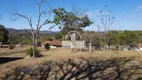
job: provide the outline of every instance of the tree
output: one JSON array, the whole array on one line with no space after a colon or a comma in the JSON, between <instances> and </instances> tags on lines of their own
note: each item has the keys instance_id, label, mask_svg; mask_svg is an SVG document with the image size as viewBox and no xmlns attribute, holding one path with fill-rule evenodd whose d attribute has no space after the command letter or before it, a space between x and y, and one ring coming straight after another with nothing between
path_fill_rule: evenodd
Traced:
<instances>
[{"instance_id":1,"label":"tree","mask_svg":"<svg viewBox=\"0 0 142 80\"><path fill-rule=\"evenodd\" d=\"M99 50L100 49L102 45L101 46L101 41L99 39L99 35L98 37L97 32L93 31L84 31L82 35L84 40L85 40L86 45L87 45L88 47L90 42L93 47L94 45L94 48Z\"/></svg>"},{"instance_id":2,"label":"tree","mask_svg":"<svg viewBox=\"0 0 142 80\"><path fill-rule=\"evenodd\" d=\"M137 34L133 33L135 32L124 30L126 31L120 32L119 32L117 36L118 42L118 44L126 46L131 46L132 47L136 46L136 45L138 42L138 38Z\"/></svg>"},{"instance_id":3,"label":"tree","mask_svg":"<svg viewBox=\"0 0 142 80\"><path fill-rule=\"evenodd\" d=\"M105 33L101 34L103 35L102 38L104 42L104 45L109 47L107 47L108 50L110 46L109 45L111 35L107 32L112 31L110 30L114 29L114 27L116 27L117 23L116 25L116 20L114 16L112 14L109 9L105 9L107 10L100 10L99 13L98 18L99 16L99 21L98 28L103 30L101 31ZM107 4L106 6L103 7L107 8ZM113 36L113 35L112 34L112 36Z\"/></svg>"},{"instance_id":4,"label":"tree","mask_svg":"<svg viewBox=\"0 0 142 80\"><path fill-rule=\"evenodd\" d=\"M116 37L118 33L118 31L114 30L110 31L107 33L107 38L108 40L107 45L109 46L113 45L117 45L118 41L117 43L117 37Z\"/></svg>"},{"instance_id":5,"label":"tree","mask_svg":"<svg viewBox=\"0 0 142 80\"><path fill-rule=\"evenodd\" d=\"M33 57L37 57L35 55L35 51L37 47L38 40L39 34L40 29L45 25L49 24L50 20L49 19L52 11L50 10L52 9L46 10L40 10L43 8L41 8L43 4L46 0L41 0L39 3L35 3L37 7L37 17L38 15L37 19L37 23L35 27L34 27L32 22L33 14L31 17L27 17L27 16L22 14L18 12L16 8L14 8L12 14L12 15L15 17L11 19L16 20L20 17L27 20L30 27L31 28L29 32L29 30L26 30L26 31L29 35L32 40L33 44ZM44 21L40 19L43 17L41 16L43 16L46 15L47 16L45 20Z\"/></svg>"},{"instance_id":6,"label":"tree","mask_svg":"<svg viewBox=\"0 0 142 80\"><path fill-rule=\"evenodd\" d=\"M3 25L0 25L0 46L2 46L2 43L7 42L9 38L8 37L9 32L7 30Z\"/></svg>"},{"instance_id":7,"label":"tree","mask_svg":"<svg viewBox=\"0 0 142 80\"><path fill-rule=\"evenodd\" d=\"M90 25L94 22L90 21L90 20L87 15L84 14L81 16L76 15L75 13L66 11L64 8L57 8L59 9L54 9L52 10L55 15L54 14L54 18L53 23L58 26L60 27L58 28L62 30L60 31L64 34L65 34L71 30L73 30L82 31L84 27L85 29L85 27Z\"/></svg>"}]
</instances>

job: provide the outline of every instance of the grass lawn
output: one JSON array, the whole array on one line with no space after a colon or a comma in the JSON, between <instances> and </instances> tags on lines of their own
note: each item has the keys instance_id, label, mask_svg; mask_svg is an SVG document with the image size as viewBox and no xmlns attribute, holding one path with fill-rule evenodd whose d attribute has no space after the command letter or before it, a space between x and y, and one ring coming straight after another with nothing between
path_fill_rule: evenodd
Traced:
<instances>
[{"instance_id":1,"label":"grass lawn","mask_svg":"<svg viewBox=\"0 0 142 80\"><path fill-rule=\"evenodd\" d=\"M81 57L87 58L92 57L98 59L98 58L101 59L108 59L116 57L117 58L126 57L130 58L128 57L134 57L134 61L136 61L140 63L142 63L142 52L134 51L118 51L120 52L112 51L95 51L91 52L85 51L72 51L71 49L65 48L61 48L51 49L48 51L47 51L44 49L40 47L39 50L42 52L40 53L44 56L37 58L33 58L21 59L14 61L9 62L1 64L0 65L1 68L0 73L0 77L4 75L6 73L11 71L17 67L22 66L30 66L39 64L43 63L47 61L54 61L65 60L69 58L74 59L79 59ZM11 50L10 50L6 48L0 48L0 57L13 57L24 58L26 57L26 53L24 51L28 48L26 47L16 47L15 49ZM142 74L142 71L140 71L141 72Z\"/></svg>"}]
</instances>

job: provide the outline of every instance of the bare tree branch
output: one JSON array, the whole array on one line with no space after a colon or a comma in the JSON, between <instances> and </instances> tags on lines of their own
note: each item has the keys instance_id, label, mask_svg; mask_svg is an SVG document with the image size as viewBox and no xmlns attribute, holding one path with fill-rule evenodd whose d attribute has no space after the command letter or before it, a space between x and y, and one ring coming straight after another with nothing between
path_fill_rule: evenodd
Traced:
<instances>
[{"instance_id":1,"label":"bare tree branch","mask_svg":"<svg viewBox=\"0 0 142 80\"><path fill-rule=\"evenodd\" d=\"M25 29L25 32L28 33L28 34L32 40L33 37L31 33L30 31L29 33L29 31Z\"/></svg>"},{"instance_id":2,"label":"bare tree branch","mask_svg":"<svg viewBox=\"0 0 142 80\"><path fill-rule=\"evenodd\" d=\"M51 13L52 15L51 7L49 11L45 11L42 13L46 14L45 13L47 14L47 19L40 25L38 29L40 30L42 26L43 26L49 23L51 21L49 20Z\"/></svg>"},{"instance_id":3,"label":"bare tree branch","mask_svg":"<svg viewBox=\"0 0 142 80\"><path fill-rule=\"evenodd\" d=\"M17 8L13 8L13 12L11 14L16 17L18 18L14 19L15 20L19 19L21 17L27 20L29 25L30 25L31 29L34 30L33 26L32 25L32 16L29 18L25 15L18 13Z\"/></svg>"}]
</instances>

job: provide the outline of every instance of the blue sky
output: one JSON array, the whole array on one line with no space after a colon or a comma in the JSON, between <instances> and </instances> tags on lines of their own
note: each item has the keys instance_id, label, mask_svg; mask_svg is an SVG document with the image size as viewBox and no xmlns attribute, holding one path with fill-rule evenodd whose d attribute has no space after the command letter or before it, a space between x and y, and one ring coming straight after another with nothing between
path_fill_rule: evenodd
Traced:
<instances>
[{"instance_id":1,"label":"blue sky","mask_svg":"<svg viewBox=\"0 0 142 80\"><path fill-rule=\"evenodd\" d=\"M87 10L87 12L90 18L95 21L94 24L87 28L85 29L88 30L93 30L91 29L97 30L96 24L98 24L96 14L97 16L97 11L100 10L104 9L104 5L108 5L108 7L116 18L116 23L118 24L116 28L116 29L125 30L142 30L142 0L46 0L48 1L44 4L43 9L45 9L50 4L52 8L56 8L61 7L65 8L68 11L70 11L73 5L77 5L77 7L83 9ZM11 28L22 29L29 28L27 21L21 18L16 21L11 21L11 14L10 14L12 7L17 7L18 11L19 12L28 16L32 15L37 12L35 11L37 10L35 4L33 3L40 1L38 0L1 0L0 5L0 14L2 18L1 20L0 18L0 24L2 24L6 26L4 27ZM42 30L48 30L49 26L48 24L47 26L43 26ZM33 23L36 22L36 16L34 16ZM51 18L53 18L52 16ZM56 28L55 30L57 30Z\"/></svg>"}]
</instances>

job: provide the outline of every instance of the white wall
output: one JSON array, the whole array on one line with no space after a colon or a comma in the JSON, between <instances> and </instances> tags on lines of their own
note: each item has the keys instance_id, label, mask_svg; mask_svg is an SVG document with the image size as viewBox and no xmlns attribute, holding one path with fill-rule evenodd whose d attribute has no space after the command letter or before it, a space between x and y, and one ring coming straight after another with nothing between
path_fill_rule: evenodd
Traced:
<instances>
[{"instance_id":1,"label":"white wall","mask_svg":"<svg viewBox=\"0 0 142 80\"><path fill-rule=\"evenodd\" d=\"M84 46L85 42L86 41L75 41L75 44L74 44L70 41L62 41L62 47L75 48L84 48L85 44Z\"/></svg>"}]
</instances>

